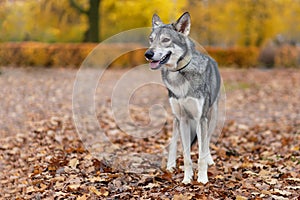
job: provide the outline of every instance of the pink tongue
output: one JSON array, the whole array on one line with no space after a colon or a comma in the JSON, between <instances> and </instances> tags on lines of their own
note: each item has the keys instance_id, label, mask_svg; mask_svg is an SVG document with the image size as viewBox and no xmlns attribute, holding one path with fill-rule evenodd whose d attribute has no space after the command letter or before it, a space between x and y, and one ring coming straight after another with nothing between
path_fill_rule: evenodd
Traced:
<instances>
[{"instance_id":1,"label":"pink tongue","mask_svg":"<svg viewBox=\"0 0 300 200\"><path fill-rule=\"evenodd\" d=\"M150 67L153 69L157 68L159 64L159 61L155 62L152 61L150 64Z\"/></svg>"}]
</instances>

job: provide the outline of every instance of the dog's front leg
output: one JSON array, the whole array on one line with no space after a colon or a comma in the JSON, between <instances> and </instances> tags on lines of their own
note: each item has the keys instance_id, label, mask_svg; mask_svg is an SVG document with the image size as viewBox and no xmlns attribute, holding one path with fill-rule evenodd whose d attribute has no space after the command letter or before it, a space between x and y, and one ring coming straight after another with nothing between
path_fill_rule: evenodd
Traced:
<instances>
[{"instance_id":1,"label":"dog's front leg","mask_svg":"<svg viewBox=\"0 0 300 200\"><path fill-rule=\"evenodd\" d=\"M189 119L186 117L188 116L182 116L180 119L179 125L180 127L180 131L181 139L183 147L184 165L184 178L182 182L182 183L186 184L190 183L193 177L192 160L191 161L190 148L191 143L190 134L190 128Z\"/></svg>"},{"instance_id":2,"label":"dog's front leg","mask_svg":"<svg viewBox=\"0 0 300 200\"><path fill-rule=\"evenodd\" d=\"M167 170L171 172L173 172L175 167L176 167L176 161L177 149L177 145L179 133L179 122L177 118L174 118L173 123L173 133L169 148L169 152L167 166Z\"/></svg>"},{"instance_id":3,"label":"dog's front leg","mask_svg":"<svg viewBox=\"0 0 300 200\"><path fill-rule=\"evenodd\" d=\"M207 171L208 169L208 161L210 157L209 146L209 142L208 129L207 125L208 121L207 118L201 118L198 125L197 126L197 132L199 153L198 164L198 176L197 181L201 183L206 184L208 181Z\"/></svg>"}]
</instances>

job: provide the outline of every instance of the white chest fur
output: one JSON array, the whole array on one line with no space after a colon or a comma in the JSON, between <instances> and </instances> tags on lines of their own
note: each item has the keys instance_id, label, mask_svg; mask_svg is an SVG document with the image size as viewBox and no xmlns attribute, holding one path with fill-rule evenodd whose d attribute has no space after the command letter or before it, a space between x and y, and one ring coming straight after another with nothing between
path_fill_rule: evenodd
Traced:
<instances>
[{"instance_id":1,"label":"white chest fur","mask_svg":"<svg viewBox=\"0 0 300 200\"><path fill-rule=\"evenodd\" d=\"M185 97L188 92L190 86L188 81L183 79L185 78L178 73L179 72L170 72L172 73L168 73L167 78L169 80L164 81L166 85L166 87L174 93L178 98L181 98ZM177 82L180 79L181 84Z\"/></svg>"},{"instance_id":2,"label":"white chest fur","mask_svg":"<svg viewBox=\"0 0 300 200\"><path fill-rule=\"evenodd\" d=\"M203 110L204 100L203 98L199 99L198 99L191 97L186 97L188 98L179 99L171 98L169 99L173 114L175 115L177 119L179 119L184 116L188 116L197 121L201 118Z\"/></svg>"}]
</instances>

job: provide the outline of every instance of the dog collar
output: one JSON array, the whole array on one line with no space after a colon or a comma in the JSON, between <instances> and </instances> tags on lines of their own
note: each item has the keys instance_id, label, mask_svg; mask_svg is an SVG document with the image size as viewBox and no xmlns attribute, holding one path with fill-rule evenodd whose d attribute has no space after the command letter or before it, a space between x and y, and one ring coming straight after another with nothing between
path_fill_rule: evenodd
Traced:
<instances>
[{"instance_id":1,"label":"dog collar","mask_svg":"<svg viewBox=\"0 0 300 200\"><path fill-rule=\"evenodd\" d=\"M190 52L189 54L184 57L183 57L178 61L176 71L179 71L186 67L191 61L192 59L192 55Z\"/></svg>"}]
</instances>

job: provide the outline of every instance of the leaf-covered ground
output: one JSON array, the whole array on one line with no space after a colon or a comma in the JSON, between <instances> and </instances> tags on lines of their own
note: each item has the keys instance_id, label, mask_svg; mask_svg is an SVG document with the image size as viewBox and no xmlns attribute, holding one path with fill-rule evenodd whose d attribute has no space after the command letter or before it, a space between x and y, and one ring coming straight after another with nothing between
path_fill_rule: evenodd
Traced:
<instances>
[{"instance_id":1,"label":"leaf-covered ground","mask_svg":"<svg viewBox=\"0 0 300 200\"><path fill-rule=\"evenodd\" d=\"M172 174L165 172L165 149L171 135L171 115L160 133L141 139L126 134L116 126L112 113L108 110L109 100L109 92L105 91L98 91L98 96L107 100L97 103L97 114L102 128L114 145L122 148L121 158L114 152L116 156L110 159L96 159L86 150L76 131L72 117L72 90L77 70L55 69L22 69L2 68L0 77L1 93L0 116L0 199L170 199L300 199L300 70L244 70L222 69L221 73L225 84L227 100L226 105L226 120L222 133L217 142L212 143L211 147L215 165L208 168L209 182L205 185L195 183L188 185L180 184L184 174L181 169L183 162L181 154L178 155L176 172ZM125 71L109 71L104 81L109 91ZM137 106L132 112L132 118L142 122L148 121L142 108ZM152 90L150 95L141 99L160 99L161 95ZM192 155L195 164L197 159L196 146ZM131 166L132 160L136 160L139 166Z\"/></svg>"}]
</instances>

